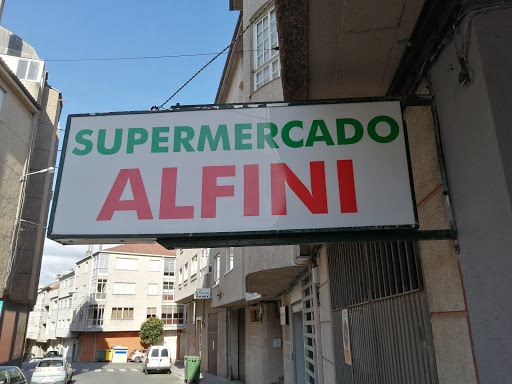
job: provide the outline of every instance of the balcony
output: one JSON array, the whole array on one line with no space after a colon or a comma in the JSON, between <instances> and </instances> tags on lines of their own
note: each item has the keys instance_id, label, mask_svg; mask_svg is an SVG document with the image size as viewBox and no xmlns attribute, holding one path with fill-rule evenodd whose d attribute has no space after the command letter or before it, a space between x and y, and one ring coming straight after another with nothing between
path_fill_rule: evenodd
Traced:
<instances>
[{"instance_id":1,"label":"balcony","mask_svg":"<svg viewBox=\"0 0 512 384\"><path fill-rule=\"evenodd\" d=\"M289 287L292 282L306 267L305 263L308 258L299 257L299 246L269 246L265 247L244 248L245 278L247 292L254 292L260 294L262 299L271 299L281 294Z\"/></svg>"}]
</instances>

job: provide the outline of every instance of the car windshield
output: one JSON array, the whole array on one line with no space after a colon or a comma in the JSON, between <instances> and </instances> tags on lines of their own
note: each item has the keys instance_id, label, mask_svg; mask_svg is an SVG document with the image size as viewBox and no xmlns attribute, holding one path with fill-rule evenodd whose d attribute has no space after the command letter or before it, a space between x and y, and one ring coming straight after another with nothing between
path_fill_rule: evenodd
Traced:
<instances>
[{"instance_id":1,"label":"car windshield","mask_svg":"<svg viewBox=\"0 0 512 384\"><path fill-rule=\"evenodd\" d=\"M63 361L61 360L46 360L39 362L39 363L37 367L41 368L48 367L58 367L63 366Z\"/></svg>"}]
</instances>

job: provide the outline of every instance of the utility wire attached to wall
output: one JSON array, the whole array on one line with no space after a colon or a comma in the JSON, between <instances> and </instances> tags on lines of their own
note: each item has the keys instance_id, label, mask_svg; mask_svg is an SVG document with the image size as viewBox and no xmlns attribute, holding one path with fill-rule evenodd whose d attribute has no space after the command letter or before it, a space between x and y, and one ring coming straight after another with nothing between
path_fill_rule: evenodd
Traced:
<instances>
[{"instance_id":1,"label":"utility wire attached to wall","mask_svg":"<svg viewBox=\"0 0 512 384\"><path fill-rule=\"evenodd\" d=\"M243 35L255 21L259 19L263 13L267 12L267 8L263 8L248 24L224 49L215 56L200 69L175 92L162 104L159 106L153 106L150 110L159 110L162 108L177 94L189 83L200 73L207 67L227 50L233 46Z\"/></svg>"}]
</instances>

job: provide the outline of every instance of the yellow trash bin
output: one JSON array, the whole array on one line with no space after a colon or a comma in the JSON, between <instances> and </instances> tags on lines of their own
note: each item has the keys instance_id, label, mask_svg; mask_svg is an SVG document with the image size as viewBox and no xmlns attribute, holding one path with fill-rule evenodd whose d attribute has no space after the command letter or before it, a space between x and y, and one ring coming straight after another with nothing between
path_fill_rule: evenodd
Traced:
<instances>
[{"instance_id":1,"label":"yellow trash bin","mask_svg":"<svg viewBox=\"0 0 512 384\"><path fill-rule=\"evenodd\" d=\"M113 354L114 350L112 349L106 349L105 352L105 361L107 361L111 362L113 357Z\"/></svg>"}]
</instances>

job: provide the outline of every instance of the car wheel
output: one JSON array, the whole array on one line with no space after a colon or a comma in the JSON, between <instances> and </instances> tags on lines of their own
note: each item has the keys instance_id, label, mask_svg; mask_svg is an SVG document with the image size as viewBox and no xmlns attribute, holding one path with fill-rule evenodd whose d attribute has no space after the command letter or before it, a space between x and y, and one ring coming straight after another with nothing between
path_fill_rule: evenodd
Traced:
<instances>
[{"instance_id":1,"label":"car wheel","mask_svg":"<svg viewBox=\"0 0 512 384\"><path fill-rule=\"evenodd\" d=\"M135 357L133 361L136 363L140 363L141 361L140 357Z\"/></svg>"}]
</instances>

